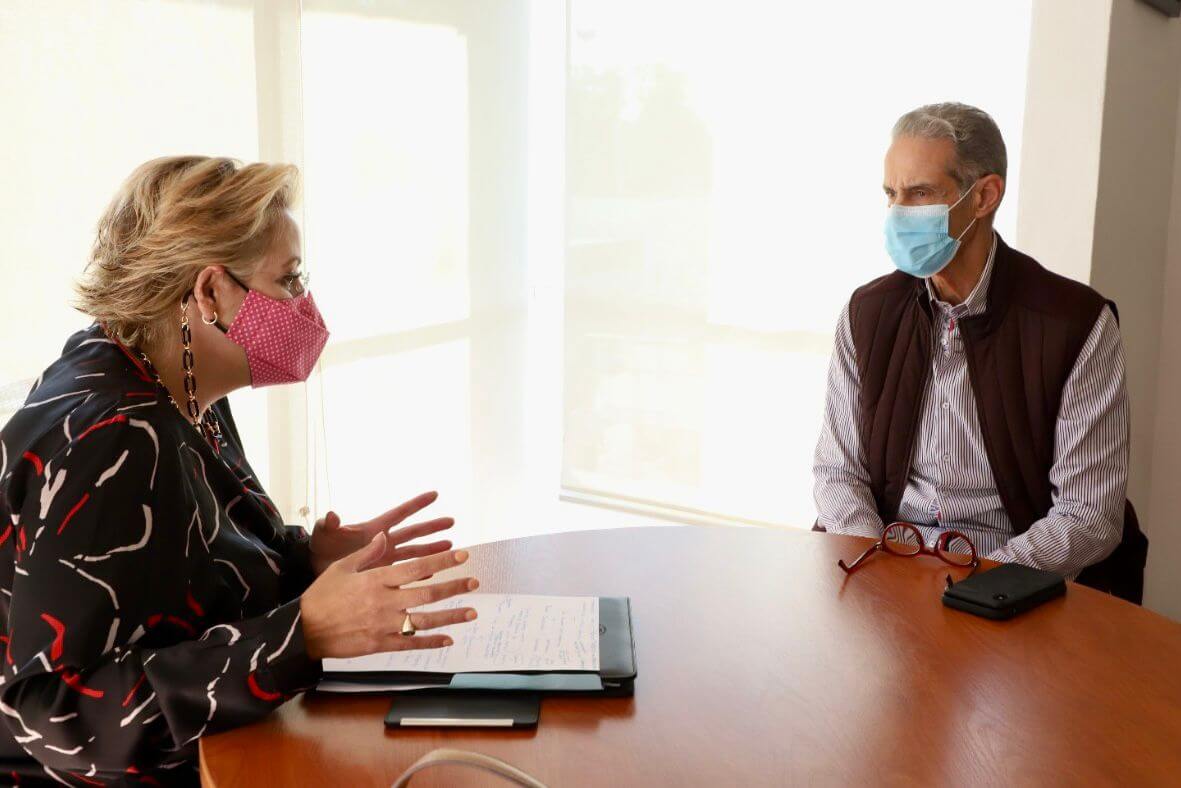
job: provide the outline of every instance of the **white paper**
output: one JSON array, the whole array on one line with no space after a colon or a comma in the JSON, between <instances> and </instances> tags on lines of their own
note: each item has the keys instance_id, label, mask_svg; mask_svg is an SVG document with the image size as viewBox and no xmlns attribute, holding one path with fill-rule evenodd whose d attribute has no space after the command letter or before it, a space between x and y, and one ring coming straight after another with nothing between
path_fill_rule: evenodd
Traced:
<instances>
[{"instance_id":1,"label":"white paper","mask_svg":"<svg viewBox=\"0 0 1181 788\"><path fill-rule=\"evenodd\" d=\"M391 652L349 659L324 659L322 668L329 673L394 671L452 673L503 671L598 671L600 666L599 647L599 606L597 597L536 596L499 594L471 594L455 597L411 612L473 607L478 613L477 620L430 630L430 634L446 634L452 637L454 644L446 648Z\"/></svg>"},{"instance_id":2,"label":"white paper","mask_svg":"<svg viewBox=\"0 0 1181 788\"><path fill-rule=\"evenodd\" d=\"M362 683L326 679L320 681L315 688L318 692L355 694L385 692L400 692L424 689L433 689L446 688L447 684L400 684L394 683L382 684Z\"/></svg>"}]
</instances>

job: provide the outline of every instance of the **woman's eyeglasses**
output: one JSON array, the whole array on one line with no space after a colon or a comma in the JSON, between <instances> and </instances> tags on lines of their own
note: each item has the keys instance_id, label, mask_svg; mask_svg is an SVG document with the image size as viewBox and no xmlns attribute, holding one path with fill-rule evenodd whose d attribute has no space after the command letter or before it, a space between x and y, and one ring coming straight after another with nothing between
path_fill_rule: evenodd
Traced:
<instances>
[{"instance_id":1,"label":"woman's eyeglasses","mask_svg":"<svg viewBox=\"0 0 1181 788\"><path fill-rule=\"evenodd\" d=\"M310 281L310 273L306 271L299 271L287 275L282 278L281 283L294 298L307 292Z\"/></svg>"},{"instance_id":2,"label":"woman's eyeglasses","mask_svg":"<svg viewBox=\"0 0 1181 788\"><path fill-rule=\"evenodd\" d=\"M851 564L846 564L844 560L838 560L838 566L848 574L851 574L863 565L871 555L879 551L902 557L911 557L919 555L933 555L950 565L958 567L970 567L969 577L978 567L980 562L973 544L967 537L957 531L948 531L940 534L933 549L926 547L920 531L915 525L896 521L885 528L882 538L856 558ZM953 581L948 577L948 586Z\"/></svg>"}]
</instances>

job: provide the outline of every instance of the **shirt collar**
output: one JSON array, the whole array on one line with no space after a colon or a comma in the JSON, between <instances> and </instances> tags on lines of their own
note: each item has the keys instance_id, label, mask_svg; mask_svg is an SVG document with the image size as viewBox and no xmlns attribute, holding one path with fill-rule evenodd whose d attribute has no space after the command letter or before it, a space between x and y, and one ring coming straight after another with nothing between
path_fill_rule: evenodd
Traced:
<instances>
[{"instance_id":1,"label":"shirt collar","mask_svg":"<svg viewBox=\"0 0 1181 788\"><path fill-rule=\"evenodd\" d=\"M953 306L940 300L936 291L930 279L925 280L928 295L932 304L942 309L955 312L960 316L972 316L984 313L988 306L988 293L994 266L994 261L997 244L997 235L995 230L992 235L992 243L981 278L968 297L962 304Z\"/></svg>"}]
</instances>

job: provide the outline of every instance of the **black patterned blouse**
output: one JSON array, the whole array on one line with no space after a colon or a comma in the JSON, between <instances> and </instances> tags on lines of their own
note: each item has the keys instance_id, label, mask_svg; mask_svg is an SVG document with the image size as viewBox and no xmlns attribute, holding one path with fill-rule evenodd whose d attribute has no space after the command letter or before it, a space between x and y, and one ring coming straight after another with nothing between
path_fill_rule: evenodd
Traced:
<instances>
[{"instance_id":1,"label":"black patterned blouse","mask_svg":"<svg viewBox=\"0 0 1181 788\"><path fill-rule=\"evenodd\" d=\"M254 722L317 680L321 664L307 657L300 624L298 596L312 580L306 532L284 525L247 464L227 401L213 405L225 436L219 453L198 435L135 356L94 326L74 335L0 434L0 715L0 781L78 785L197 784L196 749L199 737Z\"/></svg>"}]
</instances>

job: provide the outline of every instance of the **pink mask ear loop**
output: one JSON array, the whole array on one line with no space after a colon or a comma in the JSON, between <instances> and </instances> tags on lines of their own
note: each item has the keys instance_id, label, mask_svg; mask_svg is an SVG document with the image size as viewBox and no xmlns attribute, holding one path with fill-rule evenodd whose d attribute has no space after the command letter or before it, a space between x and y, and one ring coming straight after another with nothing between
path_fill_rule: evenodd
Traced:
<instances>
[{"instance_id":1,"label":"pink mask ear loop","mask_svg":"<svg viewBox=\"0 0 1181 788\"><path fill-rule=\"evenodd\" d=\"M227 269L222 268L226 274L240 287L248 294L251 292L250 288L239 279L231 272ZM216 326L224 334L228 334L228 328L224 326L215 314L215 320L211 324ZM191 290L189 294L193 293ZM186 295L187 300L188 295Z\"/></svg>"}]
</instances>

